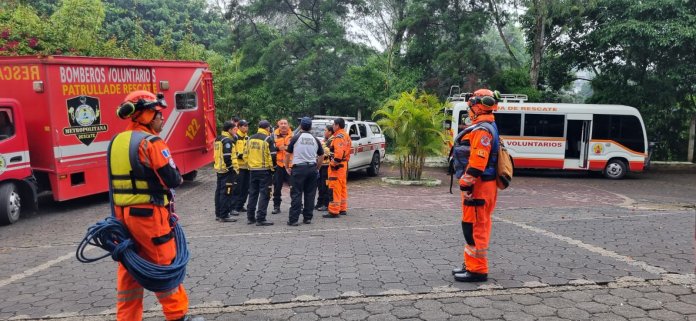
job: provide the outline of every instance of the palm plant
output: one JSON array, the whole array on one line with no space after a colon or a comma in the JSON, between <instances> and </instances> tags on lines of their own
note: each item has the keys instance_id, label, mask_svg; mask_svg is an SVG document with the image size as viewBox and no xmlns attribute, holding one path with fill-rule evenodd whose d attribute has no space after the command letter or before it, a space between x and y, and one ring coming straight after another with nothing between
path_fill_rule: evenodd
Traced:
<instances>
[{"instance_id":1,"label":"palm plant","mask_svg":"<svg viewBox=\"0 0 696 321\"><path fill-rule=\"evenodd\" d=\"M426 156L437 155L441 153L445 139L441 126L446 116L442 113L443 105L439 102L437 97L415 89L409 92L404 92L396 99L389 100L372 115L376 118L380 117L378 124L383 128L386 135L392 139L400 170L400 178L410 180L420 180L421 178Z\"/></svg>"}]
</instances>

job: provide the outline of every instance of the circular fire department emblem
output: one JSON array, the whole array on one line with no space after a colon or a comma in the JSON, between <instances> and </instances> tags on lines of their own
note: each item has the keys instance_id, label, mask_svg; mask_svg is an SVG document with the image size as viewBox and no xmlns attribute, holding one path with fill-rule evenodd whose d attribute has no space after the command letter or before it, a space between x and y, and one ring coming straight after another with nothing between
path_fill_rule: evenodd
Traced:
<instances>
[{"instance_id":1,"label":"circular fire department emblem","mask_svg":"<svg viewBox=\"0 0 696 321\"><path fill-rule=\"evenodd\" d=\"M0 174L4 173L7 168L7 164L4 155L0 154Z\"/></svg>"},{"instance_id":2,"label":"circular fire department emblem","mask_svg":"<svg viewBox=\"0 0 696 321\"><path fill-rule=\"evenodd\" d=\"M93 124L96 119L96 115L95 110L90 106L85 104L81 104L83 105L78 106L75 112L75 118L77 123L81 126L88 126Z\"/></svg>"},{"instance_id":3,"label":"circular fire department emblem","mask_svg":"<svg viewBox=\"0 0 696 321\"><path fill-rule=\"evenodd\" d=\"M593 147L593 152L598 155L603 153L604 149L603 145L601 143L599 144L595 144Z\"/></svg>"}]
</instances>

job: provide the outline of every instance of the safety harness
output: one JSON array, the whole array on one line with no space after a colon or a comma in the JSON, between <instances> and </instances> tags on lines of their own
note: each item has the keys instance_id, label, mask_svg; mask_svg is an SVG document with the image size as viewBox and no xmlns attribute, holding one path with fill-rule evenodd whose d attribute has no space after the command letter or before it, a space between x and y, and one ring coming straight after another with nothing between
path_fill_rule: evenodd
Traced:
<instances>
[{"instance_id":1,"label":"safety harness","mask_svg":"<svg viewBox=\"0 0 696 321\"><path fill-rule=\"evenodd\" d=\"M493 136L493 140L489 157L484 171L481 177L482 181L496 180L496 166L498 157L499 143L499 136L497 126L494 122L481 122L466 128L456 136L454 143L449 155L450 161L450 193L452 193L452 188L454 177L461 177L468 165L471 149L470 140L460 141L464 136L476 130L486 130Z\"/></svg>"}]
</instances>

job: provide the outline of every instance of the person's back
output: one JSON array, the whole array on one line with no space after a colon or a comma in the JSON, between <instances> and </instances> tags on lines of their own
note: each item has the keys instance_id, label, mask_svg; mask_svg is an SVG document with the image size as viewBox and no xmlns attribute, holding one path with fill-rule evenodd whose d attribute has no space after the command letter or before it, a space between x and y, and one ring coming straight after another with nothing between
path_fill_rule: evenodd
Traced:
<instances>
[{"instance_id":1,"label":"person's back","mask_svg":"<svg viewBox=\"0 0 696 321\"><path fill-rule=\"evenodd\" d=\"M299 215L301 211L303 215L303 222L309 225L313 216L314 204L318 175L318 170L321 165L321 161L324 151L319 140L310 133L312 122L310 118L304 117L301 121L301 132L293 137L288 146L285 164L289 166L292 153L292 161L291 180L292 184L291 195L291 204L288 225L294 226L298 225Z\"/></svg>"}]
</instances>

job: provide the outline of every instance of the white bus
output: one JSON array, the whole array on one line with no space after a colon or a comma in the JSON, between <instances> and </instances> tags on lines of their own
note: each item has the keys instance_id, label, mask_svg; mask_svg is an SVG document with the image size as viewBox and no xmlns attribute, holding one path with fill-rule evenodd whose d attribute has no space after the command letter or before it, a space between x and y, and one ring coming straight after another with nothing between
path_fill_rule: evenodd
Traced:
<instances>
[{"instance_id":1,"label":"white bus","mask_svg":"<svg viewBox=\"0 0 696 321\"><path fill-rule=\"evenodd\" d=\"M516 168L581 170L600 171L608 178L620 179L629 172L642 172L649 160L647 135L642 117L636 108L618 105L567 104L557 103L529 103L526 95L502 95L498 110L495 114L496 123ZM468 122L467 93L450 96L453 132L456 137L459 122Z\"/></svg>"}]
</instances>

